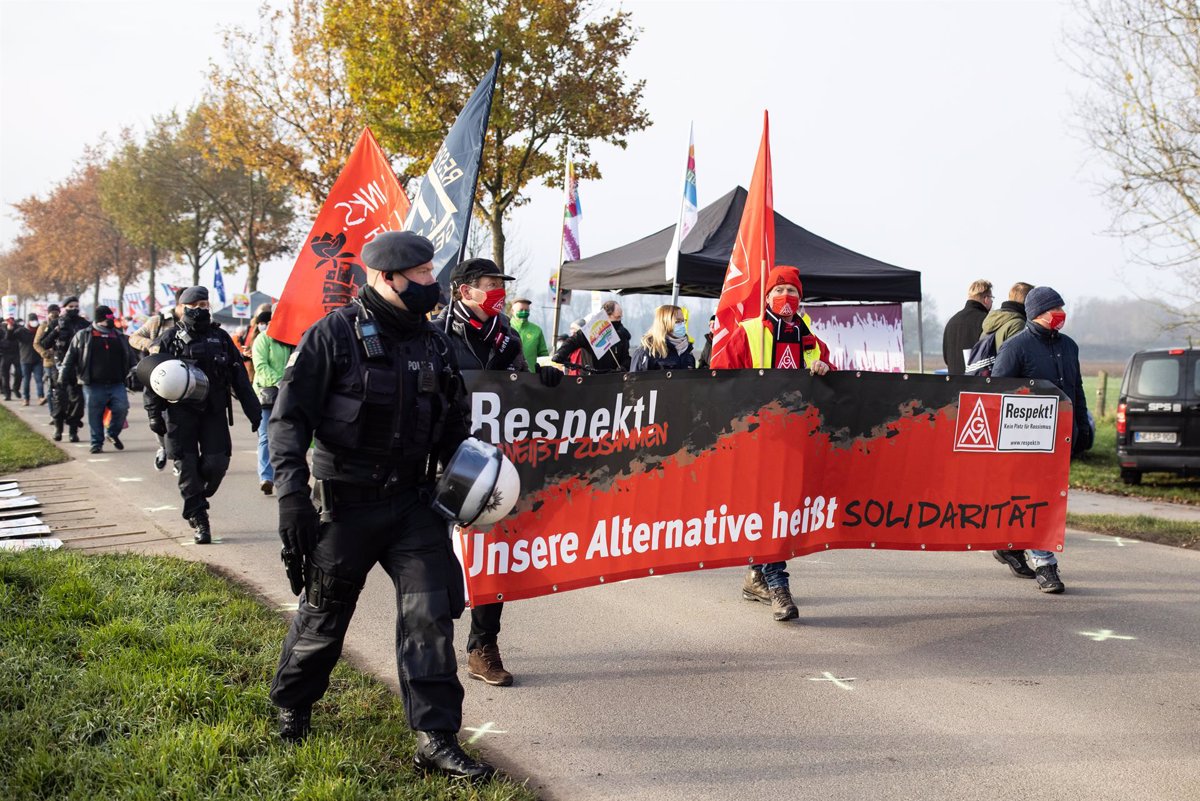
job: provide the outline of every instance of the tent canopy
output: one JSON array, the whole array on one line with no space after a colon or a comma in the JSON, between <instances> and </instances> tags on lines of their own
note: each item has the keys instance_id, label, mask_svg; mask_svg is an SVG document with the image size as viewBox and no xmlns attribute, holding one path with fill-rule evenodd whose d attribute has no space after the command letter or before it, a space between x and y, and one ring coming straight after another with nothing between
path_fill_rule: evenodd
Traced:
<instances>
[{"instance_id":1,"label":"tent canopy","mask_svg":"<svg viewBox=\"0 0 1200 801\"><path fill-rule=\"evenodd\" d=\"M227 327L249 324L250 318L236 318L233 314L233 307L232 303L212 313L212 318ZM250 312L252 316L256 310L262 303L274 304L276 299L264 292L256 291L250 294Z\"/></svg>"},{"instance_id":2,"label":"tent canopy","mask_svg":"<svg viewBox=\"0 0 1200 801\"><path fill-rule=\"evenodd\" d=\"M860 254L815 235L775 212L776 263L796 266L800 270L806 301L851 301L904 302L921 301L921 272L891 265ZM672 226L613 250L562 265L562 288L567 289L608 290L629 294L671 294L672 284L665 276L665 259L676 229ZM682 244L679 262L679 294L718 298L736 238L748 192L740 186L699 211L697 222Z\"/></svg>"}]
</instances>

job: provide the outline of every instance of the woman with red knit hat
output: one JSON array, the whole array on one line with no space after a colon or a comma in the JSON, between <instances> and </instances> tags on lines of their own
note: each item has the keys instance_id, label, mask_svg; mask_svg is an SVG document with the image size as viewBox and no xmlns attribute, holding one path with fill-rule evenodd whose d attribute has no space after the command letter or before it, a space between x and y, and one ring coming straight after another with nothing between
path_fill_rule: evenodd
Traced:
<instances>
[{"instance_id":1,"label":"woman with red knit hat","mask_svg":"<svg viewBox=\"0 0 1200 801\"><path fill-rule=\"evenodd\" d=\"M811 331L808 316L799 314L803 291L798 268L779 265L770 270L765 289L765 310L761 320L757 317L742 321L733 332L728 346L713 358L711 366L715 369L774 368L779 369L807 369L814 375L824 375L831 370L828 347ZM798 611L791 594L785 562L752 565L743 581L743 599L771 604L774 620L785 621L798 618Z\"/></svg>"}]
</instances>

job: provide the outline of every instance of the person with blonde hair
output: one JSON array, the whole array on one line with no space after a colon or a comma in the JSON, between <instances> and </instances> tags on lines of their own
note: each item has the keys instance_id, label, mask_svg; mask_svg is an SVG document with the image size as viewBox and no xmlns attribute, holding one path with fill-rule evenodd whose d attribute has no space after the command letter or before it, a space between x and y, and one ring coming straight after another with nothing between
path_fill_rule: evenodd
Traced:
<instances>
[{"instance_id":1,"label":"person with blonde hair","mask_svg":"<svg viewBox=\"0 0 1200 801\"><path fill-rule=\"evenodd\" d=\"M658 370L690 369L696 367L692 343L688 340L684 311L678 306L668 304L657 307L650 329L642 337L640 346L635 349L631 358L631 372Z\"/></svg>"}]
</instances>

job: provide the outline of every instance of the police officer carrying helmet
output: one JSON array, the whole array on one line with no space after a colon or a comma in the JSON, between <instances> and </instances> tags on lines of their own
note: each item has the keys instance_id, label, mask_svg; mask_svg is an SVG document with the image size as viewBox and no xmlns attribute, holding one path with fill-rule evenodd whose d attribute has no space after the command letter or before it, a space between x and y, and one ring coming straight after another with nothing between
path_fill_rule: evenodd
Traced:
<instances>
[{"instance_id":1,"label":"police officer carrying helmet","mask_svg":"<svg viewBox=\"0 0 1200 801\"><path fill-rule=\"evenodd\" d=\"M528 368L520 335L512 330L503 312L506 297L505 282L515 278L503 274L496 263L486 258L474 258L460 263L452 270L450 279L453 301L434 323L449 333L460 367L464 370L480 369L526 372ZM494 686L511 686L514 678L504 666L498 643L503 602L472 606L470 631L467 643L467 672L470 677ZM554 367L538 367L538 374L544 385L554 386L561 382L564 373Z\"/></svg>"},{"instance_id":2,"label":"police officer carrying helmet","mask_svg":"<svg viewBox=\"0 0 1200 801\"><path fill-rule=\"evenodd\" d=\"M417 767L477 781L493 775L494 768L465 754L458 743L463 695L453 648L453 622L464 610L463 579L444 520L431 507L431 489L437 462L445 463L468 435L468 415L461 376L447 337L424 317L439 301L440 289L433 276L434 247L428 239L411 232L386 232L363 247L368 282L356 298L309 327L289 361L268 427L284 552L304 555L304 592L285 642L269 696L279 708L280 736L296 742L308 735L312 705L325 693L367 573L379 562L396 585L398 604L396 643L400 685L408 724L418 733ZM310 500L306 453L315 437L312 466L320 514Z\"/></svg>"},{"instance_id":3,"label":"police officer carrying helmet","mask_svg":"<svg viewBox=\"0 0 1200 801\"><path fill-rule=\"evenodd\" d=\"M183 502L182 515L195 530L194 539L197 544L210 544L209 499L216 493L228 469L232 450L229 428L233 423L231 392L236 395L253 431L257 431L261 421L261 406L247 376L240 353L227 333L212 323L207 288L190 286L178 295L183 314L178 324L159 336L150 347L151 353L180 360L203 375L208 390L191 392L179 399L168 401L157 391L155 380L146 381L146 407L152 432L163 437L167 458L172 459L178 472L178 484Z\"/></svg>"},{"instance_id":4,"label":"police officer carrying helmet","mask_svg":"<svg viewBox=\"0 0 1200 801\"><path fill-rule=\"evenodd\" d=\"M53 352L56 367L51 381L50 406L51 416L54 423L54 441L61 441L64 427L68 428L70 442L79 442L78 430L82 426L84 410L84 400L81 386L74 381L63 381L61 370L72 340L77 333L90 327L90 323L81 316L79 298L72 296L63 301L63 313L49 325L38 341L44 352Z\"/></svg>"}]
</instances>

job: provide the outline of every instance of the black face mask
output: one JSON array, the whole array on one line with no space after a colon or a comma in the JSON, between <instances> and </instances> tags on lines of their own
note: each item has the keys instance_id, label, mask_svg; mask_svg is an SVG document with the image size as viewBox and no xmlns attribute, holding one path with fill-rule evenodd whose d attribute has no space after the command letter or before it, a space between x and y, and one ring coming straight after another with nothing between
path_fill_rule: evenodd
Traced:
<instances>
[{"instance_id":1,"label":"black face mask","mask_svg":"<svg viewBox=\"0 0 1200 801\"><path fill-rule=\"evenodd\" d=\"M407 309L417 315L424 315L433 310L439 301L441 293L439 284L435 282L428 285L421 285L410 280L404 291L397 294Z\"/></svg>"},{"instance_id":2,"label":"black face mask","mask_svg":"<svg viewBox=\"0 0 1200 801\"><path fill-rule=\"evenodd\" d=\"M210 310L205 308L185 308L183 315L183 322L186 327L192 330L199 331L205 330L209 327L211 320Z\"/></svg>"},{"instance_id":3,"label":"black face mask","mask_svg":"<svg viewBox=\"0 0 1200 801\"><path fill-rule=\"evenodd\" d=\"M72 309L70 308L65 310L64 314L67 319L73 320L78 318L80 313L78 309Z\"/></svg>"}]
</instances>

